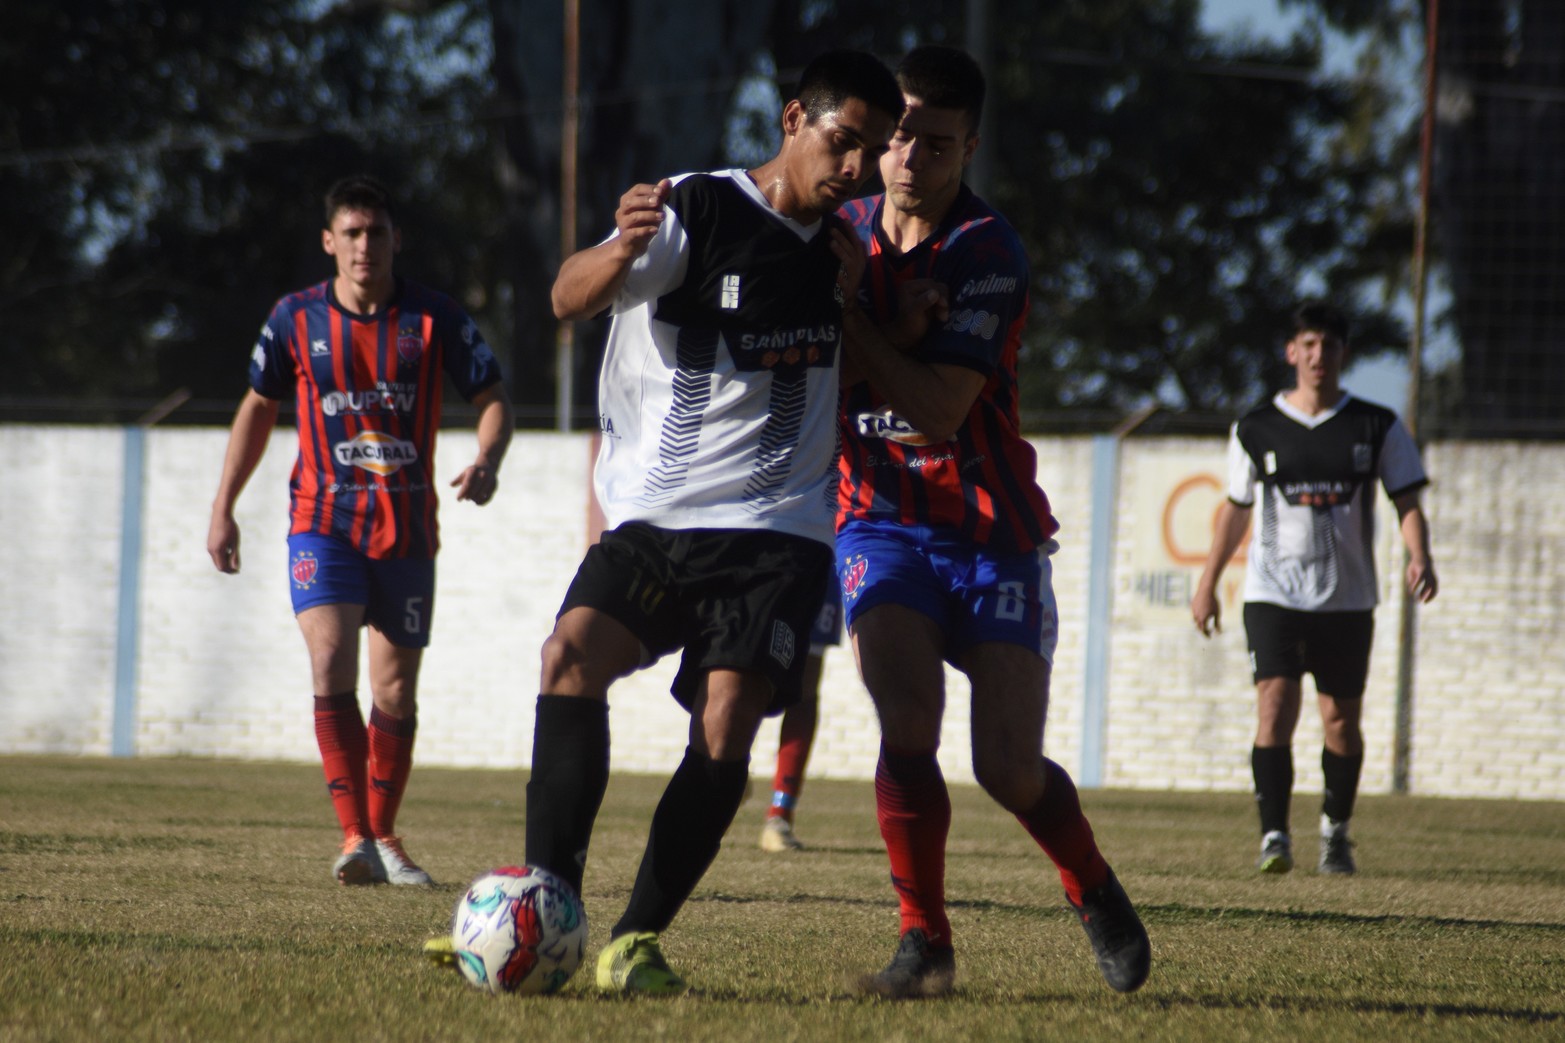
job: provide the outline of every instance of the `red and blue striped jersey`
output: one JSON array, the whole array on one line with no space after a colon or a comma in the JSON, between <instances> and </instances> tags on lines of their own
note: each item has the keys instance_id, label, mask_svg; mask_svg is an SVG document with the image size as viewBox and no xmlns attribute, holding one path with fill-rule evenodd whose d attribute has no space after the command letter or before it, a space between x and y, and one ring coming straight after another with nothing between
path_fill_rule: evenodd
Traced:
<instances>
[{"instance_id":1,"label":"red and blue striped jersey","mask_svg":"<svg viewBox=\"0 0 1565 1043\"><path fill-rule=\"evenodd\" d=\"M330 280L282 298L275 306L253 351L248 380L256 392L270 399L294 398L300 450L290 479L290 532L336 535L372 559L432 558L438 549L437 502L433 470L435 441L441 415L443 370L467 400L501 380L499 365L472 319L448 296L399 278L395 297L385 309L372 315L351 314L336 300Z\"/></svg>"},{"instance_id":2,"label":"red and blue striped jersey","mask_svg":"<svg viewBox=\"0 0 1565 1043\"><path fill-rule=\"evenodd\" d=\"M859 291L861 305L882 325L895 317L897 287L908 279L933 279L947 286L951 308L947 323L930 330L911 353L925 362L967 367L988 377L964 422L951 440L932 444L894 411L866 380L843 386L841 424L843 451L839 464L838 529L851 520L886 521L948 528L979 544L1008 552L1028 552L1059 530L1046 497L1036 482L1036 451L1019 433L1018 353L1029 306L1030 268L1019 236L1001 216L964 186L941 225L912 251L898 255L880 230L882 195L851 201L840 212L865 244L869 259Z\"/></svg>"}]
</instances>

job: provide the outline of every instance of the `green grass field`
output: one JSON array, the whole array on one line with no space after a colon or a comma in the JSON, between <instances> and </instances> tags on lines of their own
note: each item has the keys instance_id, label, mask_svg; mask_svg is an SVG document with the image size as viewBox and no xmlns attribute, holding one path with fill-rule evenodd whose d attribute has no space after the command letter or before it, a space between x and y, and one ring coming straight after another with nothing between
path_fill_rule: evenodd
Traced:
<instances>
[{"instance_id":1,"label":"green grass field","mask_svg":"<svg viewBox=\"0 0 1565 1043\"><path fill-rule=\"evenodd\" d=\"M1148 986L1130 997L1112 993L1099 979L1082 932L1063 908L1056 875L1018 826L972 787L955 787L948 887L958 952L958 992L945 1000L898 1003L857 998L846 984L854 974L883 965L895 946L897 919L867 783L810 782L797 826L810 851L777 857L755 849L764 800L745 805L721 855L664 942L667 956L698 990L678 1000L607 1000L592 993L590 966L554 998L487 997L419 958L420 941L444 929L467 880L488 867L521 859L523 772L418 769L401 817L410 852L442 883L437 889L342 889L328 877L336 831L317 767L239 762L0 757L0 1039L7 1040L956 1040L1536 1040L1565 1038L1565 811L1559 804L1367 797L1355 822L1361 873L1352 879L1314 874L1316 796L1295 799L1300 868L1285 878L1256 875L1254 813L1248 795L1089 791L1082 795L1102 846L1146 919L1156 958ZM593 958L625 901L662 779L617 775L600 816L585 886Z\"/></svg>"}]
</instances>

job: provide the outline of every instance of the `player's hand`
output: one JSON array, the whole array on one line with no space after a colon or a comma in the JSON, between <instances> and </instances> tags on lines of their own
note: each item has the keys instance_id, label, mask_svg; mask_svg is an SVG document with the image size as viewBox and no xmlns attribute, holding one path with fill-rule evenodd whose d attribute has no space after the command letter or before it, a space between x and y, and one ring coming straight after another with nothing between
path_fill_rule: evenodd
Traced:
<instances>
[{"instance_id":1,"label":"player's hand","mask_svg":"<svg viewBox=\"0 0 1565 1043\"><path fill-rule=\"evenodd\" d=\"M943 325L949 317L949 300L947 287L941 282L930 279L911 279L898 286L897 317L890 327L885 331L889 340L898 348L908 349L920 342L932 324Z\"/></svg>"},{"instance_id":2,"label":"player's hand","mask_svg":"<svg viewBox=\"0 0 1565 1043\"><path fill-rule=\"evenodd\" d=\"M1221 604L1212 591L1198 589L1191 601L1191 613L1197 628L1205 637L1210 637L1215 633L1221 633Z\"/></svg>"},{"instance_id":3,"label":"player's hand","mask_svg":"<svg viewBox=\"0 0 1565 1043\"><path fill-rule=\"evenodd\" d=\"M492 498L498 486L497 472L487 464L475 463L467 468L451 482L451 486L458 489L456 499L459 501L468 500L480 506L487 504Z\"/></svg>"},{"instance_id":4,"label":"player's hand","mask_svg":"<svg viewBox=\"0 0 1565 1043\"><path fill-rule=\"evenodd\" d=\"M1432 562L1426 559L1421 561L1410 561L1406 569L1405 580L1409 594L1421 603L1428 603L1436 597L1439 589L1438 579Z\"/></svg>"},{"instance_id":5,"label":"player's hand","mask_svg":"<svg viewBox=\"0 0 1565 1043\"><path fill-rule=\"evenodd\" d=\"M664 179L654 185L644 184L635 185L622 196L615 217L620 241L633 259L644 254L664 219L663 207L672 189L672 181Z\"/></svg>"},{"instance_id":6,"label":"player's hand","mask_svg":"<svg viewBox=\"0 0 1565 1043\"><path fill-rule=\"evenodd\" d=\"M857 236L834 222L830 230L832 251L841 263L835 288L838 302L846 309L856 308L858 303L858 291L867 262L867 257L862 243Z\"/></svg>"},{"instance_id":7,"label":"player's hand","mask_svg":"<svg viewBox=\"0 0 1565 1043\"><path fill-rule=\"evenodd\" d=\"M238 526L230 515L214 512L209 530L207 545L209 555L216 568L221 572L227 574L237 574L240 570L240 535Z\"/></svg>"}]
</instances>

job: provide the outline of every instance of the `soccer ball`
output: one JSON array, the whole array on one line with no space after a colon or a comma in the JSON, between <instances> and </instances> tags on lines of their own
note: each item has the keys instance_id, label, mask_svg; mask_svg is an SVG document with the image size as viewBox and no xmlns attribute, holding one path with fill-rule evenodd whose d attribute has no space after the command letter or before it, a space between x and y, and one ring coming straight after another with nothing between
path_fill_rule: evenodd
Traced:
<instances>
[{"instance_id":1,"label":"soccer ball","mask_svg":"<svg viewBox=\"0 0 1565 1043\"><path fill-rule=\"evenodd\" d=\"M547 994L560 989L582 962L588 933L585 912L573 888L558 876L533 866L508 866L490 870L474 880L454 910L451 934L458 969L471 984L492 993Z\"/></svg>"}]
</instances>

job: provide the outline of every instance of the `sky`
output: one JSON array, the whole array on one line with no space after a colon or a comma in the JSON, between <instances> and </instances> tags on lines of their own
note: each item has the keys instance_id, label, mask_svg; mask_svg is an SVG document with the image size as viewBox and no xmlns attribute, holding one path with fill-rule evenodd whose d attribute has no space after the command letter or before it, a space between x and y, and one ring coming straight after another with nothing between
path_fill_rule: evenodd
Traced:
<instances>
[{"instance_id":1,"label":"sky","mask_svg":"<svg viewBox=\"0 0 1565 1043\"><path fill-rule=\"evenodd\" d=\"M1260 38L1286 39L1296 30L1308 23L1308 16L1296 8L1282 11L1275 0L1203 0L1202 25L1212 33L1233 33ZM1400 357L1384 356L1374 359L1350 362L1344 374L1343 384L1356 396L1390 407L1400 413L1405 410L1410 384L1406 360ZM1333 71L1350 72L1354 66L1356 55L1350 43L1339 36L1327 35L1327 67Z\"/></svg>"}]
</instances>

